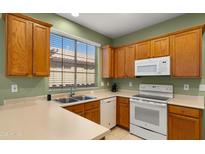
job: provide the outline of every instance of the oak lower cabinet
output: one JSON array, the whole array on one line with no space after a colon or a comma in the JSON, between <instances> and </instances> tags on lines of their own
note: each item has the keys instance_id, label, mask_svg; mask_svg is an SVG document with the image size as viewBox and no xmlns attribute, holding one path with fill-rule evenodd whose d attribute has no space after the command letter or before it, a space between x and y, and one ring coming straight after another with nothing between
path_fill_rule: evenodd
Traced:
<instances>
[{"instance_id":1,"label":"oak lower cabinet","mask_svg":"<svg viewBox=\"0 0 205 154\"><path fill-rule=\"evenodd\" d=\"M93 102L83 103L85 104L80 104L64 107L63 108L68 110L79 115L88 119L99 124L100 124L100 102L98 101L91 101Z\"/></svg>"},{"instance_id":2,"label":"oak lower cabinet","mask_svg":"<svg viewBox=\"0 0 205 154\"><path fill-rule=\"evenodd\" d=\"M5 25L6 31L6 41L7 59L6 63L7 76L49 76L50 68L50 28L52 25L32 18L22 14L11 13L2 15L5 21L6 27Z\"/></svg>"},{"instance_id":3,"label":"oak lower cabinet","mask_svg":"<svg viewBox=\"0 0 205 154\"><path fill-rule=\"evenodd\" d=\"M201 139L201 127L202 112L200 109L196 109L184 107L177 106L173 105L169 105L168 108L168 139L171 140L197 140Z\"/></svg>"},{"instance_id":4,"label":"oak lower cabinet","mask_svg":"<svg viewBox=\"0 0 205 154\"><path fill-rule=\"evenodd\" d=\"M177 33L177 34L171 36L171 41L172 69L172 76L175 77L200 77L201 75L201 54L202 46L201 48L202 40L202 29L200 28L201 29L192 30L181 33Z\"/></svg>"},{"instance_id":5,"label":"oak lower cabinet","mask_svg":"<svg viewBox=\"0 0 205 154\"><path fill-rule=\"evenodd\" d=\"M64 107L64 109L66 109L81 116L84 117L84 104L79 104L75 105Z\"/></svg>"},{"instance_id":6,"label":"oak lower cabinet","mask_svg":"<svg viewBox=\"0 0 205 154\"><path fill-rule=\"evenodd\" d=\"M117 125L126 129L129 129L130 125L130 111L129 98L121 97L117 97L117 114L116 112L117 116L116 114L117 120Z\"/></svg>"},{"instance_id":7,"label":"oak lower cabinet","mask_svg":"<svg viewBox=\"0 0 205 154\"><path fill-rule=\"evenodd\" d=\"M99 101L95 101L93 102L85 103L85 118L89 119L90 120L99 124L100 124L100 103Z\"/></svg>"},{"instance_id":8,"label":"oak lower cabinet","mask_svg":"<svg viewBox=\"0 0 205 154\"><path fill-rule=\"evenodd\" d=\"M86 118L96 123L100 124L100 109L98 108L94 108L96 109L90 109L92 110L85 111L85 118Z\"/></svg>"},{"instance_id":9,"label":"oak lower cabinet","mask_svg":"<svg viewBox=\"0 0 205 154\"><path fill-rule=\"evenodd\" d=\"M107 45L108 46L103 47L102 52L102 77L105 78L113 78L114 76L114 50L111 46Z\"/></svg>"}]
</instances>

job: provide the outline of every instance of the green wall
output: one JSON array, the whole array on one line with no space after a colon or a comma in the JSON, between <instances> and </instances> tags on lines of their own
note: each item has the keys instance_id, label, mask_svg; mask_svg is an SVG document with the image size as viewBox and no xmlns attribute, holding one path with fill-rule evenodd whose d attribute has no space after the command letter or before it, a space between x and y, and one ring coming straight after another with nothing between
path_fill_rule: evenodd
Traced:
<instances>
[{"instance_id":1,"label":"green wall","mask_svg":"<svg viewBox=\"0 0 205 154\"><path fill-rule=\"evenodd\" d=\"M144 77L131 79L125 78L127 79L113 79L112 82L116 82L119 86L119 88L123 89L138 90L138 87L140 83L158 84L170 84L174 85L174 92L178 94L182 94L199 95L205 96L205 92L199 92L199 84L205 84L205 35L203 35L202 50L202 78L200 79L185 79L166 77ZM112 45L116 47L117 46L129 43L133 43L134 42L152 37L170 32L173 32L178 30L205 23L205 14L186 14L181 16L180 16L170 20L157 24L152 26L121 37L114 39ZM205 112L204 110L203 119L203 139L205 139ZM190 90L188 91L184 91L183 88L184 84L189 84L190 86ZM128 83L132 81L133 87L129 87Z\"/></svg>"},{"instance_id":2,"label":"green wall","mask_svg":"<svg viewBox=\"0 0 205 154\"><path fill-rule=\"evenodd\" d=\"M113 46L117 46L125 44L130 43L149 38L159 35L168 33L169 32L173 32L178 30L205 23L205 14L186 14L175 18L152 26L121 37L117 38L113 40ZM144 77L132 79L113 79L112 82L116 82L118 83L120 88L137 90L138 88L139 83L144 83L173 84L175 93L182 94L201 95L205 95L205 92L199 92L198 87L199 89L199 84L204 83L205 85L205 70L204 72L205 64L205 35L203 35L202 52L202 78L200 79L185 79L166 77ZM185 91L183 90L183 86L184 84L188 84L190 85L190 89L189 91ZM128 86L129 82L133 82L133 87Z\"/></svg>"},{"instance_id":3,"label":"green wall","mask_svg":"<svg viewBox=\"0 0 205 154\"><path fill-rule=\"evenodd\" d=\"M5 99L12 98L24 97L33 96L43 95L48 93L48 78L44 77L45 78L39 77L6 77L5 74L5 63L6 58L5 43L4 36L5 38L4 26L4 22L1 18L0 21L0 105L3 104L3 100ZM93 41L100 43L103 45L107 44L111 44L111 39L91 30L80 25L72 22L61 17L55 14L45 14L39 13L37 14L26 14L28 15L46 22L53 24L53 27L60 30L70 34L84 38ZM101 72L100 50L98 47L97 52L97 56L98 60L97 62L97 66L99 66L97 70L99 78L97 82L99 86L102 80L100 77L101 76L100 72ZM18 86L18 93L11 93L10 91L11 84L17 84ZM103 80L105 82L110 80ZM106 88L106 85L105 86L101 88ZM56 92L60 92L62 91L58 91Z\"/></svg>"},{"instance_id":4,"label":"green wall","mask_svg":"<svg viewBox=\"0 0 205 154\"><path fill-rule=\"evenodd\" d=\"M84 38L89 40L101 43L102 45L111 44L115 46L126 44L152 37L158 35L170 32L173 32L179 29L186 28L203 23L205 23L205 14L186 14L176 18L155 25L135 32L115 39L111 39L91 30L73 22L65 19L55 14L45 14L39 13L37 14L27 14L33 17L44 21L53 24L53 27L60 30L70 34ZM4 22L0 18L0 104L2 104L4 99L21 97L32 96L43 95L48 93L48 78L32 77L27 78L19 77L5 77L5 43L4 36L5 38L4 27ZM202 79L175 79L168 77L146 77L130 79L113 79L112 82L117 82L120 88L126 89L137 90L139 83L145 83L168 84L173 84L175 93L180 94L201 95L205 96L205 92L199 92L198 87L200 83L205 83L205 74L204 70L205 66L205 36L203 36L203 46L202 44L203 51L202 58L203 56L202 64L203 62L202 73ZM99 78L98 79L98 86L102 80L100 77L101 75L101 53L99 48L97 54L97 66L99 66L97 70ZM19 92L17 93L10 93L10 87L13 83L17 84ZM190 84L190 91L184 91L183 89L183 84ZM129 82L133 82L133 87L128 86ZM104 82L110 81L109 79L105 80L104 78ZM104 88L108 88L105 85ZM204 118L205 120L205 113ZM204 126L205 129L205 123Z\"/></svg>"}]
</instances>

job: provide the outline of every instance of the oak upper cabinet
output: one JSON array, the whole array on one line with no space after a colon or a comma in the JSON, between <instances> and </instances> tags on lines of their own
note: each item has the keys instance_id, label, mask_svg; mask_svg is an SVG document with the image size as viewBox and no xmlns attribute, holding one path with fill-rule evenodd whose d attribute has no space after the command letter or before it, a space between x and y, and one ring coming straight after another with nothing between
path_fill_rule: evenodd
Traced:
<instances>
[{"instance_id":1,"label":"oak upper cabinet","mask_svg":"<svg viewBox=\"0 0 205 154\"><path fill-rule=\"evenodd\" d=\"M36 76L49 76L50 70L50 28L49 28L45 26L34 23L33 28L33 74Z\"/></svg>"},{"instance_id":2,"label":"oak upper cabinet","mask_svg":"<svg viewBox=\"0 0 205 154\"><path fill-rule=\"evenodd\" d=\"M102 55L102 77L105 78L110 78L114 77L114 49L110 46L105 46L104 48L103 46Z\"/></svg>"},{"instance_id":3,"label":"oak upper cabinet","mask_svg":"<svg viewBox=\"0 0 205 154\"><path fill-rule=\"evenodd\" d=\"M26 76L33 73L31 71L32 51L32 41L31 43L32 37L32 23L29 21L12 15L9 15L5 16L6 21L6 25L7 47L7 75L20 76Z\"/></svg>"},{"instance_id":4,"label":"oak upper cabinet","mask_svg":"<svg viewBox=\"0 0 205 154\"><path fill-rule=\"evenodd\" d=\"M49 63L50 56L49 58L50 50L50 29L51 25L21 14L17 14L4 14L3 16L5 20L6 24L6 36L7 58L7 75L10 76L49 76L49 70L50 70L49 66L50 62Z\"/></svg>"},{"instance_id":5,"label":"oak upper cabinet","mask_svg":"<svg viewBox=\"0 0 205 154\"><path fill-rule=\"evenodd\" d=\"M117 113L116 111L117 116L116 114L117 120L117 125L127 129L129 129L130 125L129 127L130 123L129 124L130 115L129 102L129 98L119 97L117 97Z\"/></svg>"},{"instance_id":6,"label":"oak upper cabinet","mask_svg":"<svg viewBox=\"0 0 205 154\"><path fill-rule=\"evenodd\" d=\"M167 56L171 53L169 52L170 50L169 41L169 37L164 37L160 38L151 40L151 57L160 57Z\"/></svg>"},{"instance_id":7,"label":"oak upper cabinet","mask_svg":"<svg viewBox=\"0 0 205 154\"><path fill-rule=\"evenodd\" d=\"M119 47L121 48L116 48L115 53L115 72L116 70L115 75L116 73L115 77L122 78L122 77L126 77L125 72L125 56L126 48L124 47Z\"/></svg>"},{"instance_id":8,"label":"oak upper cabinet","mask_svg":"<svg viewBox=\"0 0 205 154\"><path fill-rule=\"evenodd\" d=\"M202 116L201 111L200 109L196 109L184 107L177 106L173 105L169 105L168 108L168 139L173 140L196 140L201 139L201 122Z\"/></svg>"},{"instance_id":9,"label":"oak upper cabinet","mask_svg":"<svg viewBox=\"0 0 205 154\"><path fill-rule=\"evenodd\" d=\"M126 77L132 77L136 76L134 74L134 69L135 65L134 67L135 61L135 45L131 45L131 46L126 47L125 58L125 71Z\"/></svg>"},{"instance_id":10,"label":"oak upper cabinet","mask_svg":"<svg viewBox=\"0 0 205 154\"><path fill-rule=\"evenodd\" d=\"M151 45L150 41L146 41L146 42L137 43L136 46L135 60L136 59L144 59L152 57L151 56Z\"/></svg>"},{"instance_id":11,"label":"oak upper cabinet","mask_svg":"<svg viewBox=\"0 0 205 154\"><path fill-rule=\"evenodd\" d=\"M171 36L171 44L172 62L172 76L175 77L200 77L201 75L201 54L202 34L202 29L195 29L197 30L193 30L181 33L176 34Z\"/></svg>"}]
</instances>

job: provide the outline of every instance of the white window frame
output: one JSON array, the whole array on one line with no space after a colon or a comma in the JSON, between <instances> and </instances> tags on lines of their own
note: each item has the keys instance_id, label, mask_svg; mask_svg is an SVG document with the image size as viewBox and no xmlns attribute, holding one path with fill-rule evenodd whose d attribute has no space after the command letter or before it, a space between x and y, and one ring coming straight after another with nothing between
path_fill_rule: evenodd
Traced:
<instances>
[{"instance_id":1,"label":"white window frame","mask_svg":"<svg viewBox=\"0 0 205 154\"><path fill-rule=\"evenodd\" d=\"M51 31L51 33L64 37L68 37L66 38L75 40L76 43L77 41L83 43L97 47L101 47L101 44L96 42L91 41L77 36L72 35L54 28L52 28ZM95 86L91 87L77 87L76 84L76 77L77 73L75 69L75 80L74 82L75 88L81 89L88 88L97 88L97 79L95 76ZM49 87L49 90L59 90L67 88L63 86L61 88L57 88ZM95 63L96 65L97 58L95 59ZM95 75L97 75L97 72L95 72ZM86 73L86 77L87 75L88 74L90 73ZM97 50L96 48L96 53L97 51ZM97 71L97 69L94 70Z\"/></svg>"}]
</instances>

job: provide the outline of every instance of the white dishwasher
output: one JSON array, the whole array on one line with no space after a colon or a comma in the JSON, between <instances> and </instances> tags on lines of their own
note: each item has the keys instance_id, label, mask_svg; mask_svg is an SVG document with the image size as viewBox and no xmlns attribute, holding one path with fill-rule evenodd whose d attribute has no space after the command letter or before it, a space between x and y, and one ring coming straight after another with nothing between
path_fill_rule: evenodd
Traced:
<instances>
[{"instance_id":1,"label":"white dishwasher","mask_svg":"<svg viewBox=\"0 0 205 154\"><path fill-rule=\"evenodd\" d=\"M114 97L110 98L101 100L100 113L101 121L101 125L109 129L110 129L116 126L116 97Z\"/></svg>"}]
</instances>

